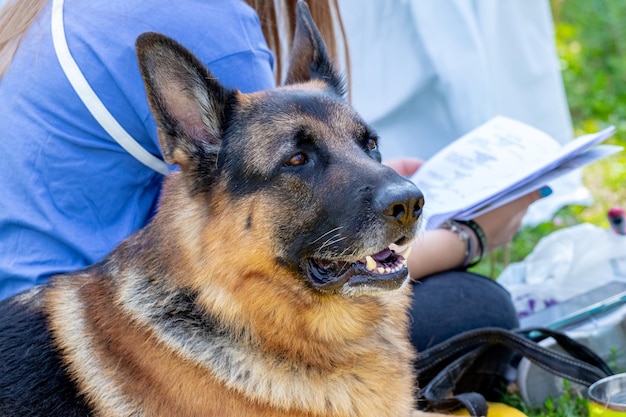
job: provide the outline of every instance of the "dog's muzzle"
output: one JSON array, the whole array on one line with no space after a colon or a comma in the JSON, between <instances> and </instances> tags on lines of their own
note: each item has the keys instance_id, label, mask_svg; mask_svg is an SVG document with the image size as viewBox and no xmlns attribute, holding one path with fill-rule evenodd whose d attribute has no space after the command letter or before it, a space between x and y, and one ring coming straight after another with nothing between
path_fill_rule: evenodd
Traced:
<instances>
[{"instance_id":1,"label":"dog's muzzle","mask_svg":"<svg viewBox=\"0 0 626 417\"><path fill-rule=\"evenodd\" d=\"M336 292L342 289L357 289L361 287L375 288L383 290L391 290L399 288L405 281L408 276L407 259L411 249L410 243L400 247L394 244L377 253L365 257L355 262L338 261L323 259L310 259L305 268L309 282L317 289L329 292Z\"/></svg>"}]
</instances>

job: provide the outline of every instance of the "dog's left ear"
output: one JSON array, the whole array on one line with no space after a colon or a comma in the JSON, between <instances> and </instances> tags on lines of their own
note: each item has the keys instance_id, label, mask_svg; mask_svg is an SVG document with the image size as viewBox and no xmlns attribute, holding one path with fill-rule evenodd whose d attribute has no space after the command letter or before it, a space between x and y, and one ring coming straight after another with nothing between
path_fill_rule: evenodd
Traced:
<instances>
[{"instance_id":1,"label":"dog's left ear","mask_svg":"<svg viewBox=\"0 0 626 417\"><path fill-rule=\"evenodd\" d=\"M291 53L289 66L285 83L286 85L307 82L313 79L318 79L324 81L339 95L345 95L345 83L332 63L328 55L325 44L318 29L311 16L308 6L304 0L299 0L296 9L296 29Z\"/></svg>"},{"instance_id":2,"label":"dog's left ear","mask_svg":"<svg viewBox=\"0 0 626 417\"><path fill-rule=\"evenodd\" d=\"M150 106L159 130L159 139L164 157L169 164L178 164L183 171L201 164L206 167L213 167L218 154L229 106L234 100L235 93L224 88L200 61L187 49L172 39L157 33L144 33L137 38L136 49L139 64Z\"/></svg>"}]
</instances>

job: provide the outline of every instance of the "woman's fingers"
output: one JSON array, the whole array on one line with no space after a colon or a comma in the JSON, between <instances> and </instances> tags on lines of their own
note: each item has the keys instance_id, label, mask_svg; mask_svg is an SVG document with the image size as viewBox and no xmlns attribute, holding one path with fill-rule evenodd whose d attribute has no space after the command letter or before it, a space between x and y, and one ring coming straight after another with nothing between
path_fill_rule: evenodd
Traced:
<instances>
[{"instance_id":1,"label":"woman's fingers","mask_svg":"<svg viewBox=\"0 0 626 417\"><path fill-rule=\"evenodd\" d=\"M392 168L397 171L400 175L404 176L408 176L414 174L420 167L424 161L420 159L416 158L403 158L393 159L388 161L384 161L383 164L388 166Z\"/></svg>"},{"instance_id":2,"label":"woman's fingers","mask_svg":"<svg viewBox=\"0 0 626 417\"><path fill-rule=\"evenodd\" d=\"M513 201L484 214L474 219L481 227L486 234L488 245L490 250L508 243L519 229L523 218L527 211L529 206L534 202L551 194L552 192L551 187L545 186L538 190L527 194Z\"/></svg>"}]
</instances>

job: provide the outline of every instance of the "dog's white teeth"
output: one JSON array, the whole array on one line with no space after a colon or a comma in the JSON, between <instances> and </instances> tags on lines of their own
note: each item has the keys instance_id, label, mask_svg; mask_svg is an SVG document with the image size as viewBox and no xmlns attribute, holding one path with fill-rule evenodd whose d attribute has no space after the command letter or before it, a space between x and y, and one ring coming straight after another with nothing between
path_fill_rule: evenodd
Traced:
<instances>
[{"instance_id":1,"label":"dog's white teeth","mask_svg":"<svg viewBox=\"0 0 626 417\"><path fill-rule=\"evenodd\" d=\"M367 256L365 257L366 261L366 267L369 271L373 271L376 269L377 263L371 256Z\"/></svg>"},{"instance_id":2,"label":"dog's white teeth","mask_svg":"<svg viewBox=\"0 0 626 417\"><path fill-rule=\"evenodd\" d=\"M409 257L413 247L412 245L411 245L407 247L401 254L405 260L404 262L406 265L406 259L407 261Z\"/></svg>"},{"instance_id":3,"label":"dog's white teeth","mask_svg":"<svg viewBox=\"0 0 626 417\"><path fill-rule=\"evenodd\" d=\"M409 256L412 249L412 242L409 242L409 243L399 246L395 244L391 244L389 245L389 249L394 252L394 253L403 256L407 260Z\"/></svg>"},{"instance_id":4,"label":"dog's white teeth","mask_svg":"<svg viewBox=\"0 0 626 417\"><path fill-rule=\"evenodd\" d=\"M366 256L362 262L364 262L366 269L370 272L375 273L381 275L387 275L401 271L407 267L407 262L406 258L410 252L410 246L402 247L403 251L402 253L396 253L395 261L381 262L376 261L372 256Z\"/></svg>"},{"instance_id":5,"label":"dog's white teeth","mask_svg":"<svg viewBox=\"0 0 626 417\"><path fill-rule=\"evenodd\" d=\"M399 253L406 249L407 245L404 245L400 246L394 243L393 243L389 245L388 248L395 253Z\"/></svg>"}]
</instances>

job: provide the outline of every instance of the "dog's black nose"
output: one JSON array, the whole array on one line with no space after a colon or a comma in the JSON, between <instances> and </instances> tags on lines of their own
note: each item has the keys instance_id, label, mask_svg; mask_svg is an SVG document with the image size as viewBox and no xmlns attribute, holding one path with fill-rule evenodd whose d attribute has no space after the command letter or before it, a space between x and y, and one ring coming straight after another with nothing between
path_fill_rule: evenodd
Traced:
<instances>
[{"instance_id":1,"label":"dog's black nose","mask_svg":"<svg viewBox=\"0 0 626 417\"><path fill-rule=\"evenodd\" d=\"M411 225L416 222L421 214L424 203L423 195L417 187L409 181L405 180L404 181L395 183L383 188L379 193L376 199L376 204L383 216L390 221L405 226Z\"/></svg>"}]
</instances>

